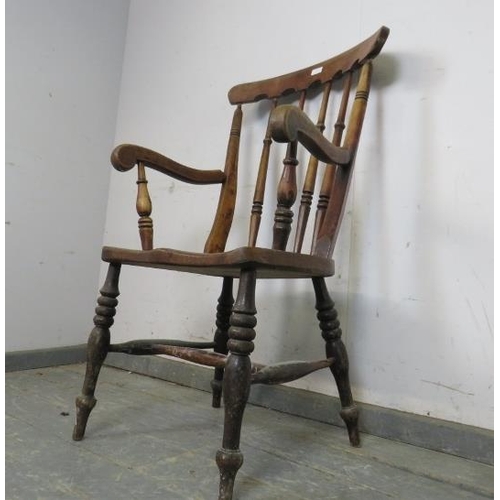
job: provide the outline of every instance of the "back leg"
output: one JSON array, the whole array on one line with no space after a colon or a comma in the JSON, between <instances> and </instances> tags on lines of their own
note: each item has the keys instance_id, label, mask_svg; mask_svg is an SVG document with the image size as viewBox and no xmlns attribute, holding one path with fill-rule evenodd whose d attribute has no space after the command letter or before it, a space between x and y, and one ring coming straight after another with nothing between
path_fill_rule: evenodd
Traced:
<instances>
[{"instance_id":1,"label":"back leg","mask_svg":"<svg viewBox=\"0 0 500 500\"><path fill-rule=\"evenodd\" d=\"M359 411L353 400L349 378L349 363L346 349L344 344L341 339L342 332L340 328L340 324L337 318L338 315L334 303L329 294L324 278L313 278L313 285L315 290L317 315L322 335L326 343L326 354L328 358L333 357L334 361L330 368L336 382L342 407L340 414L346 425L348 432L350 442L352 446L360 446L360 441L358 425Z\"/></svg>"},{"instance_id":2,"label":"back leg","mask_svg":"<svg viewBox=\"0 0 500 500\"><path fill-rule=\"evenodd\" d=\"M103 363L108 353L110 341L110 333L109 329L115 320L113 318L116 313L116 307L119 301L115 298L119 295L118 284L121 265L117 264L110 264L105 282L100 292L100 296L97 301L98 305L95 310L96 314L94 318L94 327L89 336L87 350L87 364L85 377L81 395L76 398L76 423L73 433L73 439L76 441L82 440L90 413L97 402L94 396L97 380Z\"/></svg>"},{"instance_id":3,"label":"back leg","mask_svg":"<svg viewBox=\"0 0 500 500\"><path fill-rule=\"evenodd\" d=\"M223 285L221 294L218 300L216 320L216 324L217 328L214 335L214 340L215 344L214 351L218 353L224 354L228 353L227 343L228 339L229 321L234 302L233 293L233 278L223 278ZM215 368L214 377L211 383L213 399L212 400L212 407L219 408L221 404L222 387L222 383L224 372L224 368Z\"/></svg>"}]
</instances>

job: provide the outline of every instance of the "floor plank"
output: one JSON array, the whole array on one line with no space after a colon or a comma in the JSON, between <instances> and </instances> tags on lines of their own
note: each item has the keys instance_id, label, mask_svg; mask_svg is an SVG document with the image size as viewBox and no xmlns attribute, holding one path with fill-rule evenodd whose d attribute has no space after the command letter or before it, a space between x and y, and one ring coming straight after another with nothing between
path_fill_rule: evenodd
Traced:
<instances>
[{"instance_id":1,"label":"floor plank","mask_svg":"<svg viewBox=\"0 0 500 500\"><path fill-rule=\"evenodd\" d=\"M90 419L85 440L76 444L71 440L74 412L74 399L80 389L84 371L83 364L6 373L6 498L12 500L51 499L188 499L197 500L216 498L219 474L213 458L221 440L223 411L211 409L209 393L107 367L103 368L96 395L99 401ZM245 414L241 448L246 459L238 474L234 497L240 499L344 499L349 500L368 499L443 500L493 498L493 467L447 455L367 435L362 436L362 448L350 448L344 429L249 405Z\"/></svg>"}]
</instances>

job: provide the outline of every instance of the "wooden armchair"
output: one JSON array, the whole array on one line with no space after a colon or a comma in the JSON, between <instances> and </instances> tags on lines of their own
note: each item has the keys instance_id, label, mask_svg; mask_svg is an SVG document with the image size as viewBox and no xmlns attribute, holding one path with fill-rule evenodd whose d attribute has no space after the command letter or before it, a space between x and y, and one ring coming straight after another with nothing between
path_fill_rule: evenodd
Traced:
<instances>
[{"instance_id":1,"label":"wooden armchair","mask_svg":"<svg viewBox=\"0 0 500 500\"><path fill-rule=\"evenodd\" d=\"M335 57L298 71L274 78L235 86L229 92L229 102L236 106L231 126L224 170L201 170L189 168L146 148L127 144L116 147L111 156L112 165L122 173L137 167L139 230L142 250L107 247L102 248L102 259L110 265L101 291L88 344L87 368L82 393L76 400L77 416L73 439L82 440L89 415L96 403L94 394L100 369L108 352L119 352L136 355L162 354L181 358L215 368L212 384L214 407L219 407L223 394L225 413L222 446L215 456L220 472L219 499L231 499L235 476L243 461L239 447L242 419L251 384L277 384L297 379L316 370L328 367L335 378L342 406L341 415L346 424L352 446L359 446L358 410L353 401L348 374L348 361L334 304L328 292L325 278L334 274L333 252L351 178L369 94L373 60L381 50L390 31L384 26L368 39ZM149 267L222 277L222 290L216 310L216 331L213 341L191 342L168 340L140 340L117 344L110 344L110 329L116 311L119 275L122 265ZM256 279L285 279L310 278L314 287L317 315L322 336L326 343L326 359L317 361L290 362L267 366L250 363L256 324L255 293ZM152 206L147 187L146 166L182 181L195 184L220 184L220 197L213 225L202 254L165 248L155 248L153 242ZM270 113L259 166L256 170L256 186L250 215L248 243L231 251L225 249L232 222L237 192L238 155L243 106L263 99L270 100ZM269 248L257 246L272 141L287 144L283 162L283 170L277 191L277 205L274 213L273 240ZM298 167L297 152L300 143L310 154L301 195L293 241L288 245L294 214L292 210L298 193L296 171ZM312 122L305 112L307 99L311 94L321 100L318 116ZM332 135L324 135L328 104L333 101L337 107ZM310 218L313 225L312 240L304 252L306 227ZM320 186L315 217L309 217L316 184ZM232 296L233 279L239 280L236 302ZM292 93L297 95L298 105L289 104ZM317 175L322 169L324 174L320 184ZM323 169L318 168L320 162L327 164ZM339 94L338 100L329 96Z\"/></svg>"}]
</instances>

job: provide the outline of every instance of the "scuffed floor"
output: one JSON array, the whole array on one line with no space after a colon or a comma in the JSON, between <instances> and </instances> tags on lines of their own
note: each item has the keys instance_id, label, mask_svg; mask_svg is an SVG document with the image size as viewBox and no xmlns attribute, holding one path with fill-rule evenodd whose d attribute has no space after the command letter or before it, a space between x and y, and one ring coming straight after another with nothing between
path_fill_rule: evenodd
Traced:
<instances>
[{"instance_id":1,"label":"scuffed floor","mask_svg":"<svg viewBox=\"0 0 500 500\"><path fill-rule=\"evenodd\" d=\"M200 500L217 498L218 470L213 457L221 442L223 410L211 408L211 397L208 393L108 367L103 369L97 391L98 404L91 415L85 439L77 444L71 440L74 417L74 398L79 393L84 371L84 365L65 366L7 373L5 402L6 412L6 500L98 499L103 500L127 499ZM234 500L294 500L317 499L374 500L390 499L407 500L448 500L493 498L493 467L367 435L362 436L362 449L350 448L344 429L248 405L245 415L241 447L245 460L237 476Z\"/></svg>"}]
</instances>

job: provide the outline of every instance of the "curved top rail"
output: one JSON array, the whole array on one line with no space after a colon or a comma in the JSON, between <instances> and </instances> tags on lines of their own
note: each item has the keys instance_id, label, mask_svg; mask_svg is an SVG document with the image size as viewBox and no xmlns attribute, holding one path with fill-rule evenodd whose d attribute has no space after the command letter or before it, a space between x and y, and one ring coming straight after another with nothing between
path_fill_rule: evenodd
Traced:
<instances>
[{"instance_id":1,"label":"curved top rail","mask_svg":"<svg viewBox=\"0 0 500 500\"><path fill-rule=\"evenodd\" d=\"M228 97L231 104L240 104L252 102L267 98L271 99L306 89L314 85L322 84L330 80L340 78L343 74L360 66L367 60L371 59L378 55L389 35L389 28L382 26L377 32L359 44L340 54L327 60L297 71L269 79L237 85L230 89Z\"/></svg>"}]
</instances>

